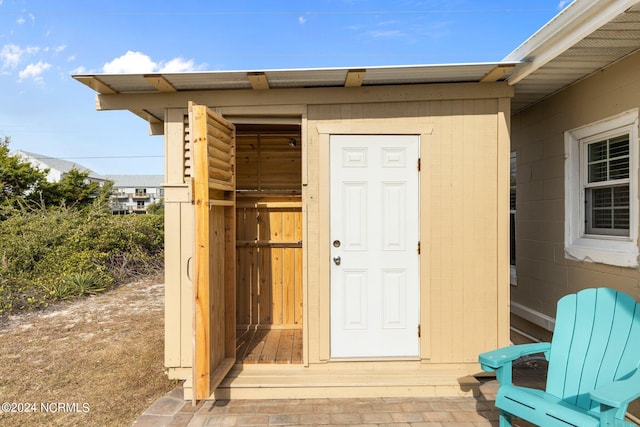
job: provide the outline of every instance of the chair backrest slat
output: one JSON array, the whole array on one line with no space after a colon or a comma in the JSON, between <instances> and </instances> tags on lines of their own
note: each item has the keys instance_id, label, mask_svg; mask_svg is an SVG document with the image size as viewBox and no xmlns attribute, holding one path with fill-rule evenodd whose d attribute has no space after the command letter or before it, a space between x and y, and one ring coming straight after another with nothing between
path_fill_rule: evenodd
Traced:
<instances>
[{"instance_id":1,"label":"chair backrest slat","mask_svg":"<svg viewBox=\"0 0 640 427\"><path fill-rule=\"evenodd\" d=\"M636 303L632 298L626 295L622 295L625 297L624 312L632 319L629 319L630 324L630 328L626 342L624 351L620 359L618 368L615 374L615 379L621 379L627 376L635 370L639 365L638 359L640 358L640 303Z\"/></svg>"},{"instance_id":2,"label":"chair backrest slat","mask_svg":"<svg viewBox=\"0 0 640 427\"><path fill-rule=\"evenodd\" d=\"M584 357L584 365L579 384L571 390L576 396L575 405L585 409L590 407L592 403L589 394L594 389L600 375L608 376L609 367L611 364L604 362L606 353L618 354L618 361L621 353L617 348L616 343L620 334L616 334L615 324L617 307L616 302L616 293L602 288L601 292L593 293L595 297L593 329L589 341L589 346Z\"/></svg>"},{"instance_id":3,"label":"chair backrest slat","mask_svg":"<svg viewBox=\"0 0 640 427\"><path fill-rule=\"evenodd\" d=\"M586 289L576 294L565 296L559 301L555 328L549 361L547 392L572 404L585 409L592 409L596 406L589 397L589 393L599 385L627 376L637 368L640 361L640 319L640 305L627 295L608 288Z\"/></svg>"},{"instance_id":4,"label":"chair backrest slat","mask_svg":"<svg viewBox=\"0 0 640 427\"><path fill-rule=\"evenodd\" d=\"M574 338L574 327L576 319L576 307L575 294L563 297L557 304L557 309L556 320L550 353L548 371L546 391L551 394L559 398L564 397L564 391L566 372L569 361L569 350Z\"/></svg>"}]
</instances>

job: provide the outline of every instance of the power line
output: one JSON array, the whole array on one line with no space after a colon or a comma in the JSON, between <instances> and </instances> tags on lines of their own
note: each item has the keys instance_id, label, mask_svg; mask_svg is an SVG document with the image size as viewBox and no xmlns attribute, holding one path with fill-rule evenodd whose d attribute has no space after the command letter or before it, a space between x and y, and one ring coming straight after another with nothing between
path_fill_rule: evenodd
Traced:
<instances>
[{"instance_id":1,"label":"power line","mask_svg":"<svg viewBox=\"0 0 640 427\"><path fill-rule=\"evenodd\" d=\"M161 11L23 11L1 11L0 15L22 15L26 14L51 15L93 15L166 16L200 16L204 15L211 16L243 16L254 15L258 16L265 15L370 15L374 14L379 15L402 14L464 14L487 13L524 13L558 11L554 8L537 8L515 9L467 9L419 10L374 10L352 11L169 11L165 12Z\"/></svg>"}]
</instances>

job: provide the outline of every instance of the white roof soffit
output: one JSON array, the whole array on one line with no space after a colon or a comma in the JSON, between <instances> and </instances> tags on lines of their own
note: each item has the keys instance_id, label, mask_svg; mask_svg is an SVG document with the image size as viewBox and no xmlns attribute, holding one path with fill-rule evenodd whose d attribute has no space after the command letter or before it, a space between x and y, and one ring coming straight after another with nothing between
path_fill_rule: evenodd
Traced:
<instances>
[{"instance_id":1,"label":"white roof soffit","mask_svg":"<svg viewBox=\"0 0 640 427\"><path fill-rule=\"evenodd\" d=\"M515 85L563 53L599 28L606 24L619 15L632 8L636 12L638 0L574 0L571 4L502 60L509 62L514 61L523 63L506 79L510 85Z\"/></svg>"}]
</instances>

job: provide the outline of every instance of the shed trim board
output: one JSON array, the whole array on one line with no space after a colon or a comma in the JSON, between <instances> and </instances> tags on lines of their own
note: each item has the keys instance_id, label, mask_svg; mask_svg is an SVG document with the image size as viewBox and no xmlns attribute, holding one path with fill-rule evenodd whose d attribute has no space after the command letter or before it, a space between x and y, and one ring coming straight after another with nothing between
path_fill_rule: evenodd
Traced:
<instances>
[{"instance_id":1,"label":"shed trim board","mask_svg":"<svg viewBox=\"0 0 640 427\"><path fill-rule=\"evenodd\" d=\"M181 108L191 101L204 105L219 105L227 107L294 105L305 104L310 101L315 105L349 104L355 99L360 103L379 103L421 101L426 99L433 100L463 100L467 99L512 97L514 90L503 82L482 83L484 84L470 83L384 86L344 88L297 88L260 91L258 97L255 90L225 90L191 91L168 93L140 93L98 94L96 101L96 109L102 110L152 109Z\"/></svg>"}]
</instances>

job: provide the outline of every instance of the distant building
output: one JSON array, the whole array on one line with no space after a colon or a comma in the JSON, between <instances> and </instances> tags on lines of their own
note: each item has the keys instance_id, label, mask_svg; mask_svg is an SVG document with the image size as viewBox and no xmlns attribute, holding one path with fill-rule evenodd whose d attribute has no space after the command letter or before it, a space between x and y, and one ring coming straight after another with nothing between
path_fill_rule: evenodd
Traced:
<instances>
[{"instance_id":1,"label":"distant building","mask_svg":"<svg viewBox=\"0 0 640 427\"><path fill-rule=\"evenodd\" d=\"M43 171L49 169L46 177L48 182L59 182L62 178L62 177L73 169L75 169L80 172L87 172L89 181L104 183L107 178L78 163L22 150L17 150L12 153L29 162L35 167Z\"/></svg>"},{"instance_id":2,"label":"distant building","mask_svg":"<svg viewBox=\"0 0 640 427\"><path fill-rule=\"evenodd\" d=\"M114 181L114 191L111 202L112 212L118 214L145 213L148 206L161 200L163 196L163 190L161 186L164 180L164 175L101 175L82 165L74 162L22 150L17 150L12 153L31 163L34 167L43 171L48 170L46 178L50 182L59 182L65 174L74 169L80 172L88 173L88 179L93 182L97 182L101 185L108 181Z\"/></svg>"},{"instance_id":3,"label":"distant building","mask_svg":"<svg viewBox=\"0 0 640 427\"><path fill-rule=\"evenodd\" d=\"M129 214L134 213L138 214L147 212L147 207L152 204L160 201L163 197L163 190L161 186L164 180L164 175L106 175L105 178L114 182L114 189L111 206L114 214Z\"/></svg>"}]
</instances>

